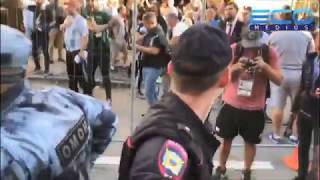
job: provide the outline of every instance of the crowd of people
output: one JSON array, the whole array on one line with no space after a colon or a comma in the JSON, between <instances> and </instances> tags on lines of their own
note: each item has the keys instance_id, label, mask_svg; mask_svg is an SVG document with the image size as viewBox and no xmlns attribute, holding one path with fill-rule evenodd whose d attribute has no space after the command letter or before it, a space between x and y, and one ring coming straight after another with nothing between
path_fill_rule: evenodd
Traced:
<instances>
[{"instance_id":1,"label":"crowd of people","mask_svg":"<svg viewBox=\"0 0 320 180\"><path fill-rule=\"evenodd\" d=\"M100 67L107 100L111 105L111 88L110 75L116 67L125 67L130 72L129 64L136 63L136 75L138 78L137 94L141 97L146 97L151 106L156 100L160 93L155 91L156 87L156 82L161 74L164 95L168 90L169 79L165 72L170 58L170 52L177 41L177 37L192 25L199 23L203 20L212 27L216 27L226 32L228 36L230 45L241 40L241 31L250 24L250 19L252 11L252 7L248 6L240 7L233 1L221 1L221 3L217 3L213 1L207 1L206 10L199 0L183 1L166 0L160 1L142 0L137 3L138 14L137 18L138 26L137 30L132 30L133 0L122 1L108 0L106 4L103 4L99 1L79 1L79 6L75 8L78 14L82 16L86 22L82 27L78 26L80 32L67 31L74 12L63 7L58 0L51 0L47 2L45 0L23 1L23 25L19 26L33 42L33 51L32 56L35 68L34 73L46 76L53 75L50 71L50 64L55 63L54 48L58 51L57 61L66 63L66 70L70 81L69 88L78 91L77 81L81 85L83 93L91 95L95 84L95 72L98 66ZM144 24L143 16L151 12L156 14L156 23L153 27L158 26L158 30L153 34L156 36L144 36L149 32ZM83 59L88 59L85 73L81 64L73 64L73 60L79 49ZM276 140L279 136L279 126L281 123L281 112L274 112L273 118L276 119L275 132L272 138ZM136 35L138 55L129 60L129 53L132 46L132 35ZM41 49L44 56L44 71L41 71L41 67L39 57L39 49ZM140 44L146 47L154 46L160 49L160 53L155 53L149 49L141 49ZM80 48L81 44L80 38L83 33L88 35L87 40L83 45L83 49ZM263 33L263 41L269 45L269 34ZM101 29L97 32L97 25L106 25L110 26ZM153 61L147 59L155 56L161 60ZM143 81L145 92L143 93L141 89ZM63 48L66 52L66 56L63 58ZM88 54L87 57L83 57L85 50ZM77 46L70 49L70 45ZM315 12L318 7L313 8ZM203 13L204 12L205 16L201 17ZM279 19L287 17L278 17ZM302 59L300 56L296 59ZM280 110L284 108L279 107Z\"/></svg>"},{"instance_id":2,"label":"crowd of people","mask_svg":"<svg viewBox=\"0 0 320 180\"><path fill-rule=\"evenodd\" d=\"M271 32L251 31L248 27L253 8L248 6L240 7L233 1L223 1L220 5L208 1L206 7L202 6L200 0L182 1L164 0L160 1L142 0L138 3L137 29L133 29L133 1L118 2L110 0L102 9L96 0L64 0L64 7L60 6L57 0L50 0L47 5L44 0L35 0L34 4L24 6L23 21L25 34L32 42L32 56L35 66L34 73L50 76L50 64L55 63L53 52L55 46L58 50L58 61L65 62L72 99L79 96L72 92L79 92L91 96L96 85L95 71L99 65L106 96L106 103L103 107L108 109L112 104L110 73L120 64L128 69L130 51L135 43L137 54L129 63L136 64L137 90L139 96L144 96L151 108L145 116L145 120L127 140L124 145L120 169L120 179L149 179L162 177L172 179L227 179L227 163L234 138L239 135L245 140L243 180L251 180L251 168L256 155L256 145L260 143L266 120L266 106L270 106L273 131L267 137L276 144L283 144L285 139L281 133L281 127L288 96L291 102L292 122L290 126L293 132L287 135L291 143L299 146L299 171L295 180L304 180L308 177L315 177L318 171L319 133L320 68L319 63L319 30L309 32L301 31L279 31ZM213 133L222 138L218 165L213 176L211 174L213 169L212 158L220 144L205 124L219 88L224 88L221 98L223 102L217 116ZM112 124L106 124L107 134L101 134L105 139L97 135L97 140L106 141L101 144L102 148L97 147L97 154L101 154L109 143L115 131L115 114L101 108L98 119ZM314 160L308 174L310 146L313 131L315 135ZM292 21L294 13L281 13L277 18ZM159 96L156 85L160 77L162 81L163 97ZM39 48L44 56L44 71L41 71ZM63 99L63 90L51 93ZM14 160L11 150L5 150L6 155ZM319 26L319 17L315 17L315 27ZM81 108L86 107L87 102L80 102ZM100 133L95 121L92 126ZM62 156L57 158L62 159L65 151L61 146ZM83 113L89 119L94 116L87 115ZM292 9L288 5L283 9ZM67 56L63 57L63 48ZM75 105L71 103L61 107ZM66 159L65 164L72 163Z\"/></svg>"}]
</instances>

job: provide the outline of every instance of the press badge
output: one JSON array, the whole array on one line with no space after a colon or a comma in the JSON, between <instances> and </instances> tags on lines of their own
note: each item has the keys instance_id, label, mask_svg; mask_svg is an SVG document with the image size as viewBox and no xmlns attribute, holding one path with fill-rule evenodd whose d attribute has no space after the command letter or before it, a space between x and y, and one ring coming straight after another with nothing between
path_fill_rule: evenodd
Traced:
<instances>
[{"instance_id":1,"label":"press badge","mask_svg":"<svg viewBox=\"0 0 320 180\"><path fill-rule=\"evenodd\" d=\"M253 85L253 80L240 80L238 87L238 92L236 93L240 96L250 97L252 93Z\"/></svg>"}]
</instances>

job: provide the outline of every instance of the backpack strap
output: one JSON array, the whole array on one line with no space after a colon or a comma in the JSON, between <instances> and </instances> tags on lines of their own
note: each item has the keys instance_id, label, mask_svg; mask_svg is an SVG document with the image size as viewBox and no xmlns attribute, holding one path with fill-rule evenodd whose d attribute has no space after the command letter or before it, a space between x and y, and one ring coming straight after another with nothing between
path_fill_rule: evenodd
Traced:
<instances>
[{"instance_id":1,"label":"backpack strap","mask_svg":"<svg viewBox=\"0 0 320 180\"><path fill-rule=\"evenodd\" d=\"M233 64L239 63L238 62L244 51L244 49L242 45L241 46L241 42L238 42L236 45L236 47L234 53L234 59Z\"/></svg>"},{"instance_id":2,"label":"backpack strap","mask_svg":"<svg viewBox=\"0 0 320 180\"><path fill-rule=\"evenodd\" d=\"M261 48L260 47L261 55L264 61L268 64L271 62L269 62L270 60L270 49L268 45L264 44L263 44Z\"/></svg>"},{"instance_id":3,"label":"backpack strap","mask_svg":"<svg viewBox=\"0 0 320 180\"><path fill-rule=\"evenodd\" d=\"M270 47L268 45L264 44L263 44L261 48L258 50L262 53L260 53L265 63L270 64ZM266 99L270 97L271 95L271 89L269 80L267 81L266 94Z\"/></svg>"}]
</instances>

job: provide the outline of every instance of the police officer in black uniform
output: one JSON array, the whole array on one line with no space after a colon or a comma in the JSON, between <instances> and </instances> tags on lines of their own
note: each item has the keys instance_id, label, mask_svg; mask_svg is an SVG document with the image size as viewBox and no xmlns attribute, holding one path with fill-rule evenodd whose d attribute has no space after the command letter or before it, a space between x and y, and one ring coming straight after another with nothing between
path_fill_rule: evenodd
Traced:
<instances>
[{"instance_id":1,"label":"police officer in black uniform","mask_svg":"<svg viewBox=\"0 0 320 180\"><path fill-rule=\"evenodd\" d=\"M297 124L298 122L299 143L298 158L299 161L298 176L293 179L296 180L314 180L319 179L319 136L320 128L319 124L320 90L320 33L318 29L315 40L316 44L316 52L307 55L307 60L303 63L301 82L299 91L295 99L293 108L293 112L297 115L298 119ZM310 148L312 140L312 133L313 135L314 146L313 151L313 159L311 168L311 172L308 173L309 165L309 158Z\"/></svg>"},{"instance_id":2,"label":"police officer in black uniform","mask_svg":"<svg viewBox=\"0 0 320 180\"><path fill-rule=\"evenodd\" d=\"M121 160L119 170L119 180L135 180L178 179L207 180L212 179L212 170L213 166L212 161L214 154L220 143L216 139L212 132L204 124L207 118L213 102L216 96L219 82L221 77L227 75L226 68L230 62L232 57L231 50L225 33L219 30L203 24L199 24L193 26L182 34L180 38L179 45L173 54L173 61L174 71L172 77L171 92L166 95L161 101L152 106L145 116L145 120L136 130L133 135L128 138L123 147Z\"/></svg>"}]
</instances>

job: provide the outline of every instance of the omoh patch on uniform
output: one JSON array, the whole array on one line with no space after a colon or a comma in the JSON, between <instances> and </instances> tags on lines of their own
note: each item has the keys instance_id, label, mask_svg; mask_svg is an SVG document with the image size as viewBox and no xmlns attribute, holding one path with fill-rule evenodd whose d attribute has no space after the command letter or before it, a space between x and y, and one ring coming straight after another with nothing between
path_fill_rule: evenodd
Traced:
<instances>
[{"instance_id":1,"label":"omoh patch on uniform","mask_svg":"<svg viewBox=\"0 0 320 180\"><path fill-rule=\"evenodd\" d=\"M186 150L179 144L171 140L167 140L162 147L160 152L159 153L158 161L158 165L160 173L163 177L172 179L177 180L181 180L183 177L185 171L188 164L188 156Z\"/></svg>"},{"instance_id":2,"label":"omoh patch on uniform","mask_svg":"<svg viewBox=\"0 0 320 180\"><path fill-rule=\"evenodd\" d=\"M89 137L89 126L87 122L83 116L73 128L69 130L68 134L63 139L58 145L56 148L56 151L60 161L61 165L64 167L68 165L75 159L76 159L79 154L85 146L87 144Z\"/></svg>"}]
</instances>

